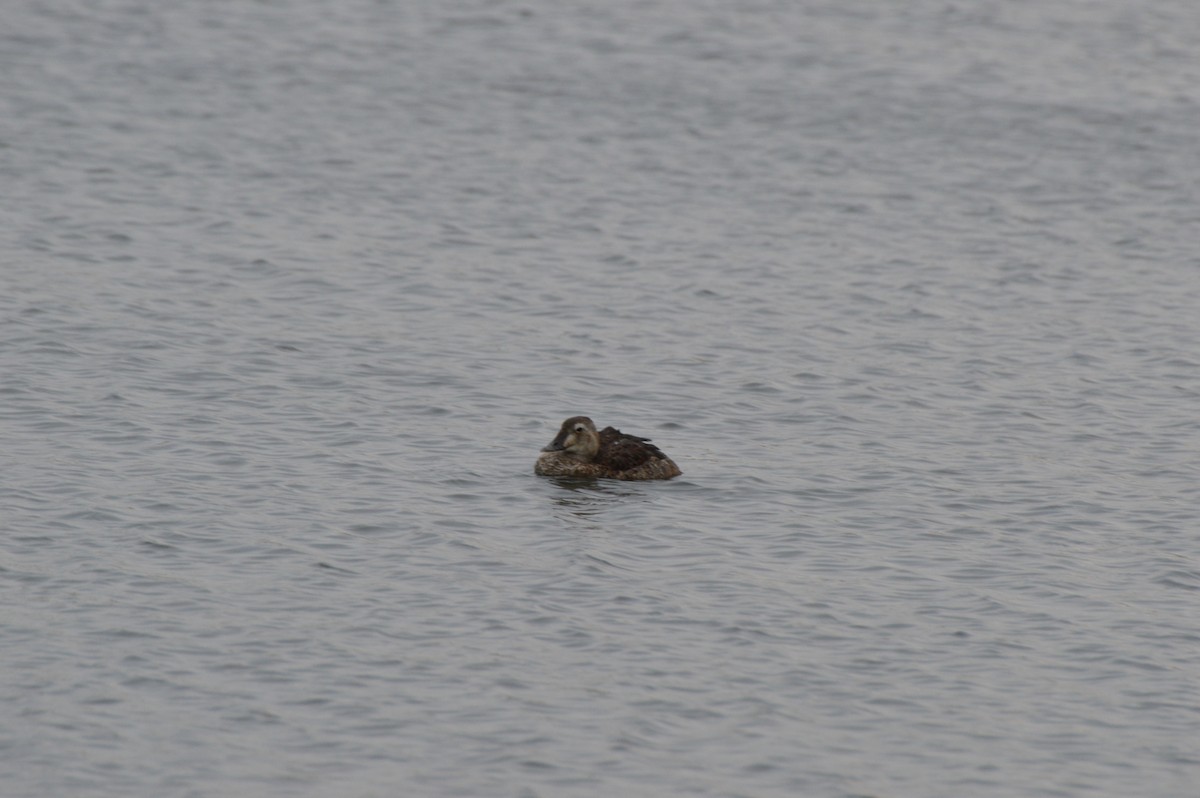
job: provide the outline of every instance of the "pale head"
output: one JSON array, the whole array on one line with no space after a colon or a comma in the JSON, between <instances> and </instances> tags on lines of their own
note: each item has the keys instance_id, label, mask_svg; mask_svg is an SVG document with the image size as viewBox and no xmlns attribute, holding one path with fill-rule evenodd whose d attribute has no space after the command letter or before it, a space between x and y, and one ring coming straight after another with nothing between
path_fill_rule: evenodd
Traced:
<instances>
[{"instance_id":1,"label":"pale head","mask_svg":"<svg viewBox=\"0 0 1200 798\"><path fill-rule=\"evenodd\" d=\"M564 421L559 432L552 442L541 450L545 452L559 452L586 461L591 460L599 450L600 444L600 439L594 424L591 419L583 416L575 416Z\"/></svg>"}]
</instances>

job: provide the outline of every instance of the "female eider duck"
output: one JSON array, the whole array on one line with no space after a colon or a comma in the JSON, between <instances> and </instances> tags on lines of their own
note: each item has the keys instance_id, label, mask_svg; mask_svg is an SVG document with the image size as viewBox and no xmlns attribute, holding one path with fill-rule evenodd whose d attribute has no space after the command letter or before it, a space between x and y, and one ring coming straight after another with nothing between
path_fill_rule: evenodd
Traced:
<instances>
[{"instance_id":1,"label":"female eider duck","mask_svg":"<svg viewBox=\"0 0 1200 798\"><path fill-rule=\"evenodd\" d=\"M683 473L675 463L648 439L625 434L610 426L598 432L592 419L577 415L564 421L558 434L550 444L543 448L534 468L537 475L589 478L609 478L621 480L639 480L670 479Z\"/></svg>"}]
</instances>

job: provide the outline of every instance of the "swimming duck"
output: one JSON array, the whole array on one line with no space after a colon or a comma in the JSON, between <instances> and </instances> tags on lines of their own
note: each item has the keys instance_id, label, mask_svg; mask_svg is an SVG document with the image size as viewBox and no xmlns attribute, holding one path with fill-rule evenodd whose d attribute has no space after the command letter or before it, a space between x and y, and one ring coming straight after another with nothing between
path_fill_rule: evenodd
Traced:
<instances>
[{"instance_id":1,"label":"swimming duck","mask_svg":"<svg viewBox=\"0 0 1200 798\"><path fill-rule=\"evenodd\" d=\"M564 421L558 434L550 444L543 448L533 470L537 475L636 480L670 479L683 473L675 463L648 439L625 434L610 426L598 432L592 420L583 416L575 416Z\"/></svg>"}]
</instances>

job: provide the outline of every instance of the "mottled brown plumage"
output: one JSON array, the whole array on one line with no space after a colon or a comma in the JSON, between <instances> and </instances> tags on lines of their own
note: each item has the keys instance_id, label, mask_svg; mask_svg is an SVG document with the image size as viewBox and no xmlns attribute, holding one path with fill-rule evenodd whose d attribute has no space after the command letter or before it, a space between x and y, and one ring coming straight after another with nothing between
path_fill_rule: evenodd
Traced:
<instances>
[{"instance_id":1,"label":"mottled brown plumage","mask_svg":"<svg viewBox=\"0 0 1200 798\"><path fill-rule=\"evenodd\" d=\"M540 475L603 478L630 480L670 479L682 473L676 464L648 439L625 434L610 426L598 432L590 417L576 416L564 421L557 436L542 452L535 465L535 473Z\"/></svg>"}]
</instances>

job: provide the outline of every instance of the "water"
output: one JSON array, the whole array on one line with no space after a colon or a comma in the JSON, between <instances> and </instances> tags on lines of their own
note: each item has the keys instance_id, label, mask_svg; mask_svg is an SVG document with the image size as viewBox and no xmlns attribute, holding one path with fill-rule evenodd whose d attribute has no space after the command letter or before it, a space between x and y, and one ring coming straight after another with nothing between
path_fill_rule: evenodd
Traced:
<instances>
[{"instance_id":1,"label":"water","mask_svg":"<svg viewBox=\"0 0 1200 798\"><path fill-rule=\"evenodd\" d=\"M1200 166L1200 17L1189 2L750 2L156 3L17 0L0 35L0 432L0 770L6 796L1193 796L1200 777L1199 262L1195 246ZM533 459L566 416L581 413L657 441L686 472L671 483L560 484L531 475Z\"/></svg>"}]
</instances>

